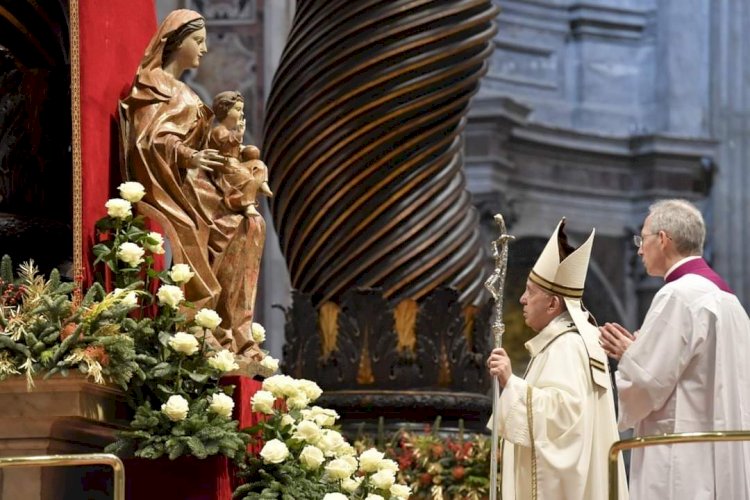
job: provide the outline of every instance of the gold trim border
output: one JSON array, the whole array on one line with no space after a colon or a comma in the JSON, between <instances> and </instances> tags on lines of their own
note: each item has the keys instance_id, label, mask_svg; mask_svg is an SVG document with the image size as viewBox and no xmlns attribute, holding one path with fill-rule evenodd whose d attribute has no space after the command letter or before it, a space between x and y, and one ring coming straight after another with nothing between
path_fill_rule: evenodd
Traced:
<instances>
[{"instance_id":1,"label":"gold trim border","mask_svg":"<svg viewBox=\"0 0 750 500\"><path fill-rule=\"evenodd\" d=\"M71 103L72 135L71 139L72 157L72 170L73 236L73 270L75 283L77 284L76 301L81 297L84 275L83 250L82 205L82 154L81 131L81 97L80 74L80 33L79 0L69 0L70 31Z\"/></svg>"},{"instance_id":2,"label":"gold trim border","mask_svg":"<svg viewBox=\"0 0 750 500\"><path fill-rule=\"evenodd\" d=\"M106 454L94 453L92 454L52 455L13 457L4 457L0 458L0 468L40 466L42 467L55 466L107 465L113 469L114 476L113 483L113 500L125 500L125 472L124 465L120 458L112 454Z\"/></svg>"},{"instance_id":3,"label":"gold trim border","mask_svg":"<svg viewBox=\"0 0 750 500\"><path fill-rule=\"evenodd\" d=\"M609 453L608 479L609 485L609 500L618 500L619 493L618 472L618 457L621 451L629 449L668 444L707 442L750 441L750 431L718 431L670 434L646 436L617 441L611 447Z\"/></svg>"},{"instance_id":4,"label":"gold trim border","mask_svg":"<svg viewBox=\"0 0 750 500\"><path fill-rule=\"evenodd\" d=\"M551 282L542 277L532 269L529 275L529 279L541 287L552 293L561 295L568 298L582 298L583 293L583 289L563 286Z\"/></svg>"}]
</instances>

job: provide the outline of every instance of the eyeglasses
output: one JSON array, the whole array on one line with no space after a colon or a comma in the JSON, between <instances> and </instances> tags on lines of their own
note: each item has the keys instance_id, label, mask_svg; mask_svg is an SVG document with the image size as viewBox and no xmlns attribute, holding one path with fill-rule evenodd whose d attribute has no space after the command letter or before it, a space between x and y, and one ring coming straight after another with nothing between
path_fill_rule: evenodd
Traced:
<instances>
[{"instance_id":1,"label":"eyeglasses","mask_svg":"<svg viewBox=\"0 0 750 500\"><path fill-rule=\"evenodd\" d=\"M643 243L643 239L646 237L654 235L658 235L660 233L656 232L658 233L651 233L643 235L644 236L638 235L634 235L633 237L633 241L634 245L638 248L641 248Z\"/></svg>"}]
</instances>

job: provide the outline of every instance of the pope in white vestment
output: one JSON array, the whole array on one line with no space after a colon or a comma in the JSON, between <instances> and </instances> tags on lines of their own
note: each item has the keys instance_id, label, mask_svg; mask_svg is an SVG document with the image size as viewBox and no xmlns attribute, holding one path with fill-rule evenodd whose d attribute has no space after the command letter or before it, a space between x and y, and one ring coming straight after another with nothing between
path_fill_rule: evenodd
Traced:
<instances>
[{"instance_id":1,"label":"pope in white vestment","mask_svg":"<svg viewBox=\"0 0 750 500\"><path fill-rule=\"evenodd\" d=\"M599 344L597 329L588 322L588 313L582 310L580 301L593 239L593 232L587 241L573 252L563 232L564 219L559 225L530 274L525 293L521 298L526 323L538 333L525 344L531 358L524 379L510 373L510 362L504 350L495 348L488 362L491 373L498 377L503 388L497 405L499 416L494 421L498 422L498 434L503 437L502 458L502 500L606 500L608 496L608 455L611 445L619 439L614 408L614 403L606 356ZM624 469L620 457L618 479L620 500L628 498Z\"/></svg>"},{"instance_id":2,"label":"pope in white vestment","mask_svg":"<svg viewBox=\"0 0 750 500\"><path fill-rule=\"evenodd\" d=\"M582 337L575 327L569 313L563 313L525 344L532 357L525 378L511 376L500 397L500 421L499 434L505 438L503 449L502 491L504 500L532 499L531 450L529 415L530 407L533 425L537 471L538 499L576 499L605 500L608 494L607 458L610 447L618 438L612 393L608 388L595 387L592 380L589 356ZM621 467L619 498L627 498L627 488L624 483L624 472ZM531 387L531 402L527 405L527 392Z\"/></svg>"},{"instance_id":3,"label":"pope in white vestment","mask_svg":"<svg viewBox=\"0 0 750 500\"><path fill-rule=\"evenodd\" d=\"M653 205L645 222L642 236L636 236L636 243L649 275L664 276L666 283L655 295L639 332L634 336L617 324L606 324L602 329L602 340L610 353L620 358L616 379L620 402L620 429L634 428L636 436L720 430L750 430L750 321L744 309L729 287L700 256L706 229L699 211L682 200L669 200ZM630 475L631 498L641 500L750 500L750 442L663 445L634 449L631 456Z\"/></svg>"}]
</instances>

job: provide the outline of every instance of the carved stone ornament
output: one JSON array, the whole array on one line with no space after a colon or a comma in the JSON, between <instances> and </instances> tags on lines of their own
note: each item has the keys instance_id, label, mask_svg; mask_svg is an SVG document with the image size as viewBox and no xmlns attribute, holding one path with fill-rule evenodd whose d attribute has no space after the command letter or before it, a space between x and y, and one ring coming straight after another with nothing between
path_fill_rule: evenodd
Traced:
<instances>
[{"instance_id":1,"label":"carved stone ornament","mask_svg":"<svg viewBox=\"0 0 750 500\"><path fill-rule=\"evenodd\" d=\"M405 300L395 304L385 299L380 291L369 289L350 290L343 295L341 304L325 303L316 311L309 296L295 291L292 306L286 310L286 342L284 350L285 372L293 376L315 380L325 391L320 404L334 408L351 419L385 416L407 421L430 421L439 415L445 420L462 418L483 427L491 406L490 398L486 395L491 383L483 362L490 350L489 328L490 304L479 308L461 306L457 291L441 288L428 295L421 303Z\"/></svg>"}]
</instances>

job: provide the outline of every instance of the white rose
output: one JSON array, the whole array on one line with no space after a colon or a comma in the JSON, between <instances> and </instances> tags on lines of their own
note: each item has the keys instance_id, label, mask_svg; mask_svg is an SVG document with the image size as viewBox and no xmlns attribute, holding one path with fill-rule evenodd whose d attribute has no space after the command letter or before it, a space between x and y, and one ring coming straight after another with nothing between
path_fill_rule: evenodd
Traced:
<instances>
[{"instance_id":1,"label":"white rose","mask_svg":"<svg viewBox=\"0 0 750 500\"><path fill-rule=\"evenodd\" d=\"M169 306L176 309L184 299L184 295L181 289L174 285L163 285L158 288L157 295L160 304Z\"/></svg>"},{"instance_id":2,"label":"white rose","mask_svg":"<svg viewBox=\"0 0 750 500\"><path fill-rule=\"evenodd\" d=\"M161 412L165 414L171 421L180 421L185 419L189 410L189 406L187 400L183 397L179 395L171 395L166 403L161 405Z\"/></svg>"},{"instance_id":3,"label":"white rose","mask_svg":"<svg viewBox=\"0 0 750 500\"><path fill-rule=\"evenodd\" d=\"M176 283L180 284L188 282L194 275L194 274L188 264L174 264L169 273L170 278Z\"/></svg>"},{"instance_id":4,"label":"white rose","mask_svg":"<svg viewBox=\"0 0 750 500\"><path fill-rule=\"evenodd\" d=\"M324 462L325 458L321 450L315 447L316 446L306 445L300 454L299 459L302 464L307 468L311 470L317 470L321 465Z\"/></svg>"},{"instance_id":5,"label":"white rose","mask_svg":"<svg viewBox=\"0 0 750 500\"><path fill-rule=\"evenodd\" d=\"M305 409L301 411L302 417L306 420L312 420L322 427L329 427L334 425L339 416L335 410L323 408L319 406L314 406L310 409Z\"/></svg>"},{"instance_id":6,"label":"white rose","mask_svg":"<svg viewBox=\"0 0 750 500\"><path fill-rule=\"evenodd\" d=\"M210 410L219 415L227 418L231 418L233 409L235 404L232 398L227 395L223 393L216 393L211 397L209 406Z\"/></svg>"},{"instance_id":7,"label":"white rose","mask_svg":"<svg viewBox=\"0 0 750 500\"><path fill-rule=\"evenodd\" d=\"M355 472L356 468L352 468L351 464L347 461L343 459L334 459L327 464L325 468L326 472L330 478L337 480L342 480L351 476Z\"/></svg>"},{"instance_id":8,"label":"white rose","mask_svg":"<svg viewBox=\"0 0 750 500\"><path fill-rule=\"evenodd\" d=\"M132 216L132 206L130 202L126 200L119 198L112 198L105 203L105 207L107 208L107 212L110 217L120 219L125 219Z\"/></svg>"},{"instance_id":9,"label":"white rose","mask_svg":"<svg viewBox=\"0 0 750 500\"><path fill-rule=\"evenodd\" d=\"M141 200L145 195L145 189L143 185L137 182L123 182L118 188L121 197L131 203L135 203Z\"/></svg>"},{"instance_id":10,"label":"white rose","mask_svg":"<svg viewBox=\"0 0 750 500\"><path fill-rule=\"evenodd\" d=\"M267 355L261 360L260 365L268 370L273 373L277 371L279 367L279 360L274 358L269 355Z\"/></svg>"},{"instance_id":11,"label":"white rose","mask_svg":"<svg viewBox=\"0 0 750 500\"><path fill-rule=\"evenodd\" d=\"M143 242L146 249L155 254L164 254L165 252L163 245L164 245L164 240L161 234L157 232L150 232L147 236L147 240Z\"/></svg>"},{"instance_id":12,"label":"white rose","mask_svg":"<svg viewBox=\"0 0 750 500\"><path fill-rule=\"evenodd\" d=\"M213 330L221 324L222 319L215 311L211 309L203 308L195 315L194 319L197 324L202 327L208 329Z\"/></svg>"},{"instance_id":13,"label":"white rose","mask_svg":"<svg viewBox=\"0 0 750 500\"><path fill-rule=\"evenodd\" d=\"M395 478L394 473L388 470L381 470L371 475L369 479L371 484L375 485L379 489L385 490L389 490L391 486L393 486L395 482Z\"/></svg>"},{"instance_id":14,"label":"white rose","mask_svg":"<svg viewBox=\"0 0 750 500\"><path fill-rule=\"evenodd\" d=\"M271 392L277 397L290 397L296 395L298 392L296 381L291 376L281 374L269 377L265 379L262 385L264 390L267 390Z\"/></svg>"},{"instance_id":15,"label":"white rose","mask_svg":"<svg viewBox=\"0 0 750 500\"><path fill-rule=\"evenodd\" d=\"M332 456L336 455L338 450L343 447L346 442L341 434L333 430L327 429L323 431L323 435L317 445L327 456Z\"/></svg>"},{"instance_id":16,"label":"white rose","mask_svg":"<svg viewBox=\"0 0 750 500\"><path fill-rule=\"evenodd\" d=\"M293 430L297 429L296 428L296 423L295 418L288 414L284 414L281 419L280 423L282 428L289 427Z\"/></svg>"},{"instance_id":17,"label":"white rose","mask_svg":"<svg viewBox=\"0 0 750 500\"><path fill-rule=\"evenodd\" d=\"M367 500L386 500L380 495L372 493L371 493L364 499Z\"/></svg>"},{"instance_id":18,"label":"white rose","mask_svg":"<svg viewBox=\"0 0 750 500\"><path fill-rule=\"evenodd\" d=\"M213 368L222 373L239 369L239 365L236 363L234 354L225 349L217 352L215 355L208 359L208 364Z\"/></svg>"},{"instance_id":19,"label":"white rose","mask_svg":"<svg viewBox=\"0 0 750 500\"><path fill-rule=\"evenodd\" d=\"M195 354L199 349L199 343L195 336L184 332L176 332L168 342L169 346L175 351L189 356Z\"/></svg>"},{"instance_id":20,"label":"white rose","mask_svg":"<svg viewBox=\"0 0 750 500\"><path fill-rule=\"evenodd\" d=\"M277 439L274 439L267 442L263 447L260 453L260 455L263 459L265 463L270 463L277 464L283 462L289 455L289 451L285 443Z\"/></svg>"},{"instance_id":21,"label":"white rose","mask_svg":"<svg viewBox=\"0 0 750 500\"><path fill-rule=\"evenodd\" d=\"M323 498L323 500L348 500L348 498L344 495L340 493L336 492L337 493L327 493Z\"/></svg>"},{"instance_id":22,"label":"white rose","mask_svg":"<svg viewBox=\"0 0 750 500\"><path fill-rule=\"evenodd\" d=\"M409 486L401 484L394 484L389 491L392 496L396 497L400 500L408 500L411 494L411 491Z\"/></svg>"},{"instance_id":23,"label":"white rose","mask_svg":"<svg viewBox=\"0 0 750 500\"><path fill-rule=\"evenodd\" d=\"M384 453L379 451L375 448L370 448L360 454L359 458L360 464L360 469L364 472L373 472L378 470L378 466L384 457Z\"/></svg>"},{"instance_id":24,"label":"white rose","mask_svg":"<svg viewBox=\"0 0 750 500\"><path fill-rule=\"evenodd\" d=\"M341 486L344 490L350 493L354 493L360 486L363 480L363 477L352 477L342 480Z\"/></svg>"},{"instance_id":25,"label":"white rose","mask_svg":"<svg viewBox=\"0 0 750 500\"><path fill-rule=\"evenodd\" d=\"M338 413L334 410L330 409L322 409L317 413L315 414L314 419L318 424L324 427L329 427L334 425L336 421L339 417Z\"/></svg>"},{"instance_id":26,"label":"white rose","mask_svg":"<svg viewBox=\"0 0 750 500\"><path fill-rule=\"evenodd\" d=\"M130 308L134 307L138 305L137 293L133 290L127 292L119 288L115 288L114 293L117 298L118 298L120 303Z\"/></svg>"},{"instance_id":27,"label":"white rose","mask_svg":"<svg viewBox=\"0 0 750 500\"><path fill-rule=\"evenodd\" d=\"M273 407L276 401L276 397L269 391L260 390L255 393L251 399L252 409L253 411L271 415L274 413Z\"/></svg>"},{"instance_id":28,"label":"white rose","mask_svg":"<svg viewBox=\"0 0 750 500\"><path fill-rule=\"evenodd\" d=\"M307 407L309 400L305 394L301 392L291 397L288 397L286 401L288 408L292 410L300 410Z\"/></svg>"},{"instance_id":29,"label":"white rose","mask_svg":"<svg viewBox=\"0 0 750 500\"><path fill-rule=\"evenodd\" d=\"M337 457L351 457L355 459L356 451L352 445L346 442L344 442L336 451Z\"/></svg>"},{"instance_id":30,"label":"white rose","mask_svg":"<svg viewBox=\"0 0 750 500\"><path fill-rule=\"evenodd\" d=\"M314 444L318 442L322 436L322 431L314 422L305 420L299 423L295 432L293 438L312 444Z\"/></svg>"},{"instance_id":31,"label":"white rose","mask_svg":"<svg viewBox=\"0 0 750 500\"><path fill-rule=\"evenodd\" d=\"M398 463L391 459L382 459L378 465L378 470L386 470L394 473L398 472L399 468Z\"/></svg>"},{"instance_id":32,"label":"white rose","mask_svg":"<svg viewBox=\"0 0 750 500\"><path fill-rule=\"evenodd\" d=\"M304 379L300 379L298 382L298 386L307 396L311 402L317 400L321 395L323 391L315 382L308 380Z\"/></svg>"},{"instance_id":33,"label":"white rose","mask_svg":"<svg viewBox=\"0 0 750 500\"><path fill-rule=\"evenodd\" d=\"M253 322L251 326L251 334L254 341L258 344L260 344L266 340L266 333L265 329L261 324Z\"/></svg>"},{"instance_id":34,"label":"white rose","mask_svg":"<svg viewBox=\"0 0 750 500\"><path fill-rule=\"evenodd\" d=\"M117 253L117 257L131 267L135 267L143 262L144 249L132 242L124 242L118 248Z\"/></svg>"},{"instance_id":35,"label":"white rose","mask_svg":"<svg viewBox=\"0 0 750 500\"><path fill-rule=\"evenodd\" d=\"M358 468L358 461L356 457L352 455L349 455L345 456L340 456L336 458L338 458L345 461L350 464L351 467L355 472Z\"/></svg>"}]
</instances>

